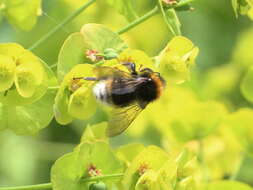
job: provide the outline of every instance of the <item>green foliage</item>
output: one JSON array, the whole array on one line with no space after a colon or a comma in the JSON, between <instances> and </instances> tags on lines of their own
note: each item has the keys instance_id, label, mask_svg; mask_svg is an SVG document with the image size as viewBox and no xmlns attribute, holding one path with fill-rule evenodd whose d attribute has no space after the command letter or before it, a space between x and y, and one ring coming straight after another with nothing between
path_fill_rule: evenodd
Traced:
<instances>
[{"instance_id":1,"label":"green foliage","mask_svg":"<svg viewBox=\"0 0 253 190\"><path fill-rule=\"evenodd\" d=\"M181 83L190 78L190 71L194 65L195 64L195 60L198 54L199 50L198 48L194 46L192 42L188 39L184 37L180 36L178 36L173 38L161 52L157 60L158 63L162 74L164 75L166 80L169 82L177 83Z\"/></svg>"},{"instance_id":2,"label":"green foliage","mask_svg":"<svg viewBox=\"0 0 253 190\"><path fill-rule=\"evenodd\" d=\"M232 4L234 11L236 15L237 18L239 13L240 14L244 15L248 14L248 13L253 5L253 4L252 0L232 0Z\"/></svg>"},{"instance_id":3,"label":"green foliage","mask_svg":"<svg viewBox=\"0 0 253 190\"><path fill-rule=\"evenodd\" d=\"M130 0L106 0L109 4L130 21L134 21L116 33L101 24L87 24L83 25L80 31L70 34L63 44L59 53L56 71L59 85L56 80L55 73L39 57L15 43L6 43L0 44L0 130L10 129L19 135L33 135L50 124L53 118L61 125L69 124L76 119L85 121L75 121L74 125L86 126L78 145L70 152L58 158L51 168L51 184L23 187L19 189L42 189L51 187L55 190L194 190L232 189L251 190L250 186L234 181L237 177L244 159L242 155L253 155L252 109L239 93L239 83L242 94L248 101L253 102L252 77L253 72L251 46L252 30L247 31L240 39L233 54L232 64L223 65L216 68L203 70L197 69L197 73L192 73L199 51L198 47L188 38L181 36L181 24L177 16L177 11L184 10L191 10L189 3L194 0L170 0L156 1L150 0L150 5L145 1L137 2L138 6L144 5L143 10L153 8L155 3L159 3L160 10L156 7L141 17L137 17L135 1ZM122 65L126 62L135 62L137 72L146 67L160 73L167 83L166 89L162 89L162 96L152 104L148 105L134 123L134 126L121 136L111 140L106 134L108 130L108 122L97 123L104 120L104 112L108 109L97 109L99 105L94 96L92 89L96 81L85 80L85 77L107 76L108 73L100 73L96 68L101 66L114 67L129 73L129 69ZM162 51L157 48L163 45L159 41L151 58L146 52L146 45L135 44L132 35L126 34L124 39L138 49L126 48L129 46L118 36L158 13L162 16L174 37L170 40ZM41 2L40 0L0 0L0 21L3 16L16 27L25 30L29 30L35 25ZM231 0L236 14L246 14L253 19L253 0ZM56 31L64 26L71 20L81 13L82 9L78 9L44 37L35 46L45 41ZM99 3L89 10L92 14L95 9L99 8L101 23L110 17L110 26L114 28L114 19L112 13L103 14L104 3ZM58 151L69 145L58 143L55 149L48 151L51 147L40 153L38 157L45 157L52 162L52 155L58 155ZM154 35L154 39L145 38L146 33L152 33L153 29L139 34L146 41L157 41L156 36L159 32L149 35ZM67 5L79 6L81 2L66 0ZM121 145L127 141L138 139L139 143L133 143ZM96 1L87 1L82 7L88 6ZM7 140L1 137L0 149ZM156 27L163 20L156 17ZM80 130L75 126L72 134ZM119 131L119 125L112 130ZM87 16L82 14L81 20ZM157 28L161 32L165 28ZM185 85L177 85L185 81ZM147 146L142 144L157 144ZM192 74L193 81L189 82ZM196 40L199 45L204 45ZM230 177L230 181L224 179Z\"/></svg>"},{"instance_id":4,"label":"green foliage","mask_svg":"<svg viewBox=\"0 0 253 190\"><path fill-rule=\"evenodd\" d=\"M95 188L92 182L84 181L90 177L99 177L121 173L123 169L122 163L118 159L107 143L102 141L91 142L91 136L86 134L91 132L92 126L87 133L87 130L84 135L80 145L74 149L74 151L63 156L57 160L52 168L51 176L51 180L53 184L53 189L58 190L62 190L66 189L71 190L76 190L80 189L84 190L87 189ZM109 186L112 184L111 180L103 180L101 177L101 181L102 181ZM101 189L101 184L99 186ZM91 185L93 187L88 187Z\"/></svg>"},{"instance_id":5,"label":"green foliage","mask_svg":"<svg viewBox=\"0 0 253 190\"><path fill-rule=\"evenodd\" d=\"M12 87L14 81L15 71L16 66L15 63L11 57L3 55L0 55L0 71L1 75L0 76L0 80L3 81L0 85L0 91L5 91Z\"/></svg>"},{"instance_id":6,"label":"green foliage","mask_svg":"<svg viewBox=\"0 0 253 190\"><path fill-rule=\"evenodd\" d=\"M1 86L5 86L3 87L0 93L0 102L7 105L16 106L30 104L36 101L42 97L46 92L49 85L49 79L52 74L50 70L45 63L43 63L40 59L24 48L17 44L11 43L5 44L0 44L0 54L6 57L9 57L7 61L5 60L1 64L1 76L4 77L1 81Z\"/></svg>"},{"instance_id":7,"label":"green foliage","mask_svg":"<svg viewBox=\"0 0 253 190\"><path fill-rule=\"evenodd\" d=\"M225 181L220 181L211 183L207 185L204 189L205 190L240 190L238 189L243 190L251 190L253 189L249 186L245 184L235 181L227 181L223 180Z\"/></svg>"},{"instance_id":8,"label":"green foliage","mask_svg":"<svg viewBox=\"0 0 253 190\"><path fill-rule=\"evenodd\" d=\"M136 12L135 7L136 2L133 0L106 0L106 2L110 4L112 6L121 14L125 16L127 20L131 21L135 20L138 16Z\"/></svg>"},{"instance_id":9,"label":"green foliage","mask_svg":"<svg viewBox=\"0 0 253 190\"><path fill-rule=\"evenodd\" d=\"M241 84L241 90L244 96L248 101L253 102L253 89L252 85L253 77L253 67L250 67L248 70L248 71L244 77Z\"/></svg>"},{"instance_id":10,"label":"green foliage","mask_svg":"<svg viewBox=\"0 0 253 190\"><path fill-rule=\"evenodd\" d=\"M242 146L246 153L253 154L253 145L252 147L253 139L253 135L252 124L253 120L252 115L253 111L250 109L248 109L244 108L246 109L241 109L236 112L231 114L226 118L225 123L227 125L231 128L235 136L238 140L238 141Z\"/></svg>"},{"instance_id":11,"label":"green foliage","mask_svg":"<svg viewBox=\"0 0 253 190\"><path fill-rule=\"evenodd\" d=\"M126 49L126 44L122 41L118 35L105 27L101 25L97 24L85 24L82 28L80 33L75 33L70 35L63 45L60 52L59 57L57 68L58 78L61 81L66 74L77 64L90 63L95 63L88 57L87 52L89 50L95 50L99 54L104 54L104 51L108 50L108 48L114 49L117 52L121 52L125 47Z\"/></svg>"},{"instance_id":12,"label":"green foliage","mask_svg":"<svg viewBox=\"0 0 253 190\"><path fill-rule=\"evenodd\" d=\"M53 112L52 105L54 101L55 91L48 90L48 87L56 85L56 79L53 73L47 65L41 60L30 52L26 50L18 44L10 43L8 44L0 44L1 72L1 91L0 95L1 109L1 119L2 129L8 128L21 135L34 134L43 128L47 127L53 117Z\"/></svg>"},{"instance_id":13,"label":"green foliage","mask_svg":"<svg viewBox=\"0 0 253 190\"><path fill-rule=\"evenodd\" d=\"M102 182L97 182L99 183L94 183L89 186L89 190L107 190L106 184Z\"/></svg>"},{"instance_id":14,"label":"green foliage","mask_svg":"<svg viewBox=\"0 0 253 190\"><path fill-rule=\"evenodd\" d=\"M86 119L90 117L95 113L96 109L96 101L91 91L92 89L91 87L92 83L91 81L87 81L80 79L73 79L80 77L88 77L93 76L93 66L90 64L78 64L65 76L63 81L58 91L55 99L55 103L54 107L55 117L58 122L64 125L69 123L72 121L73 117L81 119Z\"/></svg>"},{"instance_id":15,"label":"green foliage","mask_svg":"<svg viewBox=\"0 0 253 190\"><path fill-rule=\"evenodd\" d=\"M107 127L107 123L105 122L101 122L103 123L99 123L91 126L89 125L87 126L81 138L81 142L92 142L101 141L108 142L108 138L105 134L106 129Z\"/></svg>"},{"instance_id":16,"label":"green foliage","mask_svg":"<svg viewBox=\"0 0 253 190\"><path fill-rule=\"evenodd\" d=\"M33 28L37 21L37 17L41 14L41 0L18 0L20 1L14 0L1 0L0 3L0 11L3 16L5 16L12 25L22 30L30 30Z\"/></svg>"},{"instance_id":17,"label":"green foliage","mask_svg":"<svg viewBox=\"0 0 253 190\"><path fill-rule=\"evenodd\" d=\"M168 28L172 34L172 35L176 36L181 35L181 28L180 30L181 25L176 13L177 12L173 9L167 9L166 6L163 5L163 1L161 0L157 0L159 1L159 5L160 11L161 11L165 22Z\"/></svg>"}]
</instances>

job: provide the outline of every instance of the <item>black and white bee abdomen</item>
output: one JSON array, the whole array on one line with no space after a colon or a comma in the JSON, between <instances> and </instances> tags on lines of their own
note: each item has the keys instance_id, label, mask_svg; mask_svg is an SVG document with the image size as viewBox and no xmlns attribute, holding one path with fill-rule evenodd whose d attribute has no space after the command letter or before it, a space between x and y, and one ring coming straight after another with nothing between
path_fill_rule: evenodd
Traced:
<instances>
[{"instance_id":1,"label":"black and white bee abdomen","mask_svg":"<svg viewBox=\"0 0 253 190\"><path fill-rule=\"evenodd\" d=\"M95 96L97 100L101 101L101 102L106 104L110 104L109 92L107 91L109 91L107 86L107 82L105 81L101 81L96 84L95 85L93 88L93 93Z\"/></svg>"},{"instance_id":2,"label":"black and white bee abdomen","mask_svg":"<svg viewBox=\"0 0 253 190\"><path fill-rule=\"evenodd\" d=\"M123 107L127 106L136 100L136 95L135 90L132 86L126 85L126 81L123 79L115 79L107 80L109 79L98 82L93 88L93 92L97 100L98 100L103 103L116 106L117 107Z\"/></svg>"}]
</instances>

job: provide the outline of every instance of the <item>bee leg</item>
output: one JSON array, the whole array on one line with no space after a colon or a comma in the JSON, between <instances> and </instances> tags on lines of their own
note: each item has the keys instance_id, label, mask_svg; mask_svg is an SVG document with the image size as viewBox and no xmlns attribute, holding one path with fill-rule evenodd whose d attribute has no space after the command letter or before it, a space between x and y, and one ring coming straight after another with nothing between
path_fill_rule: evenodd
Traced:
<instances>
[{"instance_id":1,"label":"bee leg","mask_svg":"<svg viewBox=\"0 0 253 190\"><path fill-rule=\"evenodd\" d=\"M139 106L143 109L145 109L148 104L149 103L145 101L142 101L138 102Z\"/></svg>"},{"instance_id":2,"label":"bee leg","mask_svg":"<svg viewBox=\"0 0 253 190\"><path fill-rule=\"evenodd\" d=\"M130 62L126 62L122 64L125 66L126 66L131 73L131 75L137 75L136 68L136 67L135 63Z\"/></svg>"},{"instance_id":3,"label":"bee leg","mask_svg":"<svg viewBox=\"0 0 253 190\"><path fill-rule=\"evenodd\" d=\"M84 79L82 80L93 81L97 81L99 80L95 77L74 77L73 80Z\"/></svg>"},{"instance_id":4,"label":"bee leg","mask_svg":"<svg viewBox=\"0 0 253 190\"><path fill-rule=\"evenodd\" d=\"M8 92L8 91L7 89L4 93L4 96L7 96Z\"/></svg>"},{"instance_id":5,"label":"bee leg","mask_svg":"<svg viewBox=\"0 0 253 190\"><path fill-rule=\"evenodd\" d=\"M142 69L143 67L142 63L139 67L139 73Z\"/></svg>"}]
</instances>

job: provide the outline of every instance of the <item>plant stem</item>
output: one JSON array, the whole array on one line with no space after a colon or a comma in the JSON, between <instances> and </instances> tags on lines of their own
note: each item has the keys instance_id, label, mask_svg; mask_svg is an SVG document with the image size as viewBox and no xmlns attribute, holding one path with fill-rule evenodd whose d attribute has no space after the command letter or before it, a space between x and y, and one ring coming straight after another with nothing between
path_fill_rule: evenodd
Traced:
<instances>
[{"instance_id":1,"label":"plant stem","mask_svg":"<svg viewBox=\"0 0 253 190\"><path fill-rule=\"evenodd\" d=\"M0 190L39 190L50 189L52 188L52 184L50 183L45 183L43 184L30 185L24 186L8 187L1 187Z\"/></svg>"},{"instance_id":2,"label":"plant stem","mask_svg":"<svg viewBox=\"0 0 253 190\"><path fill-rule=\"evenodd\" d=\"M42 184L30 185L25 186L9 187L0 187L0 190L38 190L51 189L52 187L52 183L46 183ZM81 182L84 183L94 181L96 181L108 179L119 178L123 176L123 173L118 173L120 174L103 175L103 176L90 177L82 179Z\"/></svg>"},{"instance_id":3,"label":"plant stem","mask_svg":"<svg viewBox=\"0 0 253 190\"><path fill-rule=\"evenodd\" d=\"M28 48L30 51L33 50L43 43L45 41L54 34L61 28L67 24L71 21L76 17L84 10L96 1L97 0L89 0L89 1L85 3L85 4L75 11L70 15L66 18L59 24L54 28L46 34L40 39L30 47Z\"/></svg>"},{"instance_id":4,"label":"plant stem","mask_svg":"<svg viewBox=\"0 0 253 190\"><path fill-rule=\"evenodd\" d=\"M205 182L205 183L209 181L209 178L207 169L206 164L204 158L204 145L202 139L199 139L199 147L198 160L200 164L202 170L203 182Z\"/></svg>"},{"instance_id":5,"label":"plant stem","mask_svg":"<svg viewBox=\"0 0 253 190\"><path fill-rule=\"evenodd\" d=\"M159 14L159 9L160 8L156 7L150 11L137 19L129 24L118 31L117 32L118 34L122 34L133 28L141 23L145 21L151 17L157 14L158 12ZM172 6L167 7L167 9L176 8L184 6L196 0L185 0L180 2L175 5L170 5Z\"/></svg>"},{"instance_id":6,"label":"plant stem","mask_svg":"<svg viewBox=\"0 0 253 190\"><path fill-rule=\"evenodd\" d=\"M242 153L241 158L234 172L230 177L229 180L236 180L236 178L237 178L239 174L244 161L246 157L246 154L244 153Z\"/></svg>"},{"instance_id":7,"label":"plant stem","mask_svg":"<svg viewBox=\"0 0 253 190\"><path fill-rule=\"evenodd\" d=\"M57 90L61 87L59 86L52 86L47 88L50 90Z\"/></svg>"},{"instance_id":8,"label":"plant stem","mask_svg":"<svg viewBox=\"0 0 253 190\"><path fill-rule=\"evenodd\" d=\"M122 34L131 29L137 25L145 21L156 14L157 14L159 9L156 7L144 15L137 19L121 29L116 33L121 34Z\"/></svg>"},{"instance_id":9,"label":"plant stem","mask_svg":"<svg viewBox=\"0 0 253 190\"><path fill-rule=\"evenodd\" d=\"M159 8L160 10L165 23L166 23L167 26L169 30L173 36L176 36L176 34L173 28L169 22L165 12L164 9L163 5L162 0L158 0Z\"/></svg>"},{"instance_id":10,"label":"plant stem","mask_svg":"<svg viewBox=\"0 0 253 190\"><path fill-rule=\"evenodd\" d=\"M49 67L52 69L56 67L57 67L57 63L50 65Z\"/></svg>"},{"instance_id":11,"label":"plant stem","mask_svg":"<svg viewBox=\"0 0 253 190\"><path fill-rule=\"evenodd\" d=\"M100 176L85 178L81 181L83 182L87 182L96 181L102 180L115 178L119 178L123 176L123 174L121 173L119 174L115 174Z\"/></svg>"}]
</instances>

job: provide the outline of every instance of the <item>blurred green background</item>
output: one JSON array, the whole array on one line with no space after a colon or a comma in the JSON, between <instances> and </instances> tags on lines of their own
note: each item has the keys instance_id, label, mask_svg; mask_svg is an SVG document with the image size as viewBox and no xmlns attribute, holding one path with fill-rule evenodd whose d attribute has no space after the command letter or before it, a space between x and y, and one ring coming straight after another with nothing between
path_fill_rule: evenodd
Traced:
<instances>
[{"instance_id":1,"label":"blurred green background","mask_svg":"<svg viewBox=\"0 0 253 190\"><path fill-rule=\"evenodd\" d=\"M175 90L171 96L176 105L170 105L173 112L173 106L177 106L177 111L183 111L185 117L190 117L191 108L187 110L182 104L189 102L192 96L199 101L217 101L224 106L227 110L232 112L244 107L253 108L251 104L242 96L239 85L243 76L249 65L253 63L253 22L247 16L241 16L236 20L230 0L215 1L211 0L199 0L194 3L195 11L179 12L178 16L181 22L183 35L192 40L194 44L200 48L200 53L197 59L197 65L192 73L191 81L178 85L174 85L168 92ZM0 186L10 186L42 183L50 181L50 168L56 159L68 152L78 143L85 125L84 121L76 121L67 126L60 126L53 120L50 125L35 136L18 136L10 131L4 131L0 133ZM48 65L56 64L60 48L67 36L73 32L79 31L82 25L88 23L101 23L116 31L127 24L126 19L104 2L99 0L70 23L62 28L41 45L34 50L35 54L43 59ZM0 25L0 42L16 42L28 48L75 10L83 4L84 0L43 0L42 5L42 14L39 18L36 26L31 31L25 32L13 27L5 19ZM157 15L121 36L127 42L131 48L141 49L151 56L156 56L165 46L171 37L160 15ZM114 147L131 142L140 142L146 145L155 144L170 149L166 142L170 135L162 134L163 130L156 126L156 115L163 115L163 107L158 103L156 108L161 112L153 111L154 123L145 124L145 112L127 132L111 140ZM215 140L217 134L213 134L206 143L216 142L213 146L220 147L219 155L215 149L210 157L210 166L217 174L213 178L225 178L230 175L228 169L220 169L217 157L225 154L224 161L233 166L239 153L229 162L234 152L226 153L223 141ZM253 160L248 158L243 163L239 176L239 180L253 185ZM139 12L143 14L154 7L153 0L138 0ZM103 113L98 113L96 118L92 118L93 123L106 119ZM181 97L175 100L172 95ZM211 113L210 118L215 117ZM161 126L165 128L169 126Z\"/></svg>"}]
</instances>

